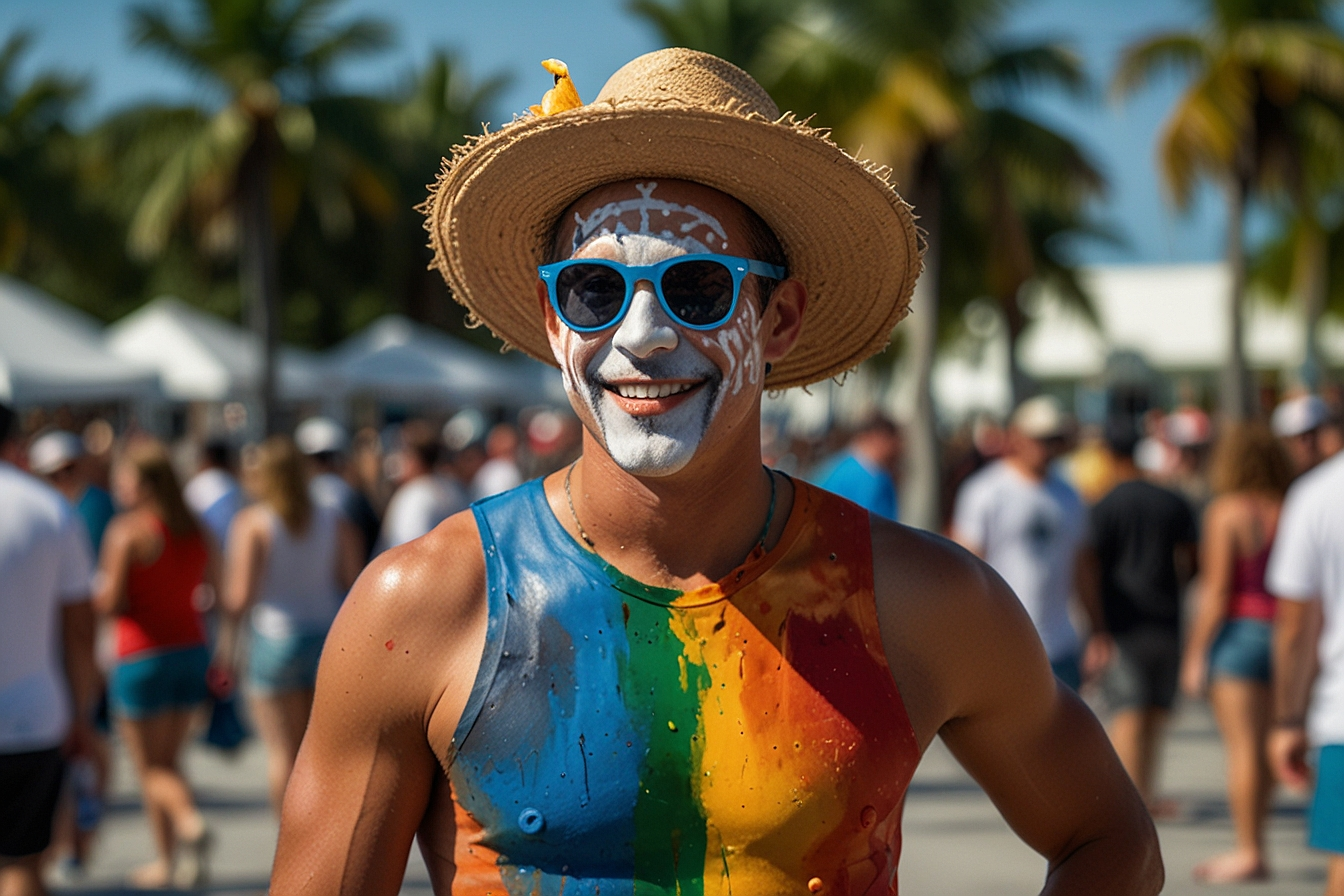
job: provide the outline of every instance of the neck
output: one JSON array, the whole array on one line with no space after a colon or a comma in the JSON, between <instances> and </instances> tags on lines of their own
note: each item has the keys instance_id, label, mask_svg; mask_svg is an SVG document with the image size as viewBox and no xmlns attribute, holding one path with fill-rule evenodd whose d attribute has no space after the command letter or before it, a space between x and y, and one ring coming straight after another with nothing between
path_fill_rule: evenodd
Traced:
<instances>
[{"instance_id":1,"label":"neck","mask_svg":"<svg viewBox=\"0 0 1344 896\"><path fill-rule=\"evenodd\" d=\"M575 513L598 554L623 572L649 584L684 590L718 581L739 565L755 547L769 512L771 481L761 464L759 448L735 451L731 457L697 458L673 476L641 478L622 470L596 441L585 432L585 451L571 474L571 492ZM559 521L577 538L581 538L563 489L564 470L548 481L548 499ZM767 549L779 538L792 503L792 489L777 473L775 513L766 538Z\"/></svg>"},{"instance_id":2,"label":"neck","mask_svg":"<svg viewBox=\"0 0 1344 896\"><path fill-rule=\"evenodd\" d=\"M1005 460L1014 470L1027 479L1037 482L1044 481L1049 467L1040 467L1028 463L1017 455L1007 455Z\"/></svg>"},{"instance_id":3,"label":"neck","mask_svg":"<svg viewBox=\"0 0 1344 896\"><path fill-rule=\"evenodd\" d=\"M1117 483L1139 479L1142 475L1132 458L1120 456L1113 456L1113 478Z\"/></svg>"}]
</instances>

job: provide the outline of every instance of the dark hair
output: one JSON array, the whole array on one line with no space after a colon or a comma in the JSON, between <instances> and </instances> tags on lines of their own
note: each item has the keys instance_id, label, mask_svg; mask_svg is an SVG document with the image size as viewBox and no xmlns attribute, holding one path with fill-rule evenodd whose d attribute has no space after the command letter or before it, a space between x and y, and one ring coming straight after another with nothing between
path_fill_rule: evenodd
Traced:
<instances>
[{"instance_id":1,"label":"dark hair","mask_svg":"<svg viewBox=\"0 0 1344 896\"><path fill-rule=\"evenodd\" d=\"M209 439L202 448L202 456L210 466L227 469L231 466L232 450L228 442L222 439Z\"/></svg>"},{"instance_id":2,"label":"dark hair","mask_svg":"<svg viewBox=\"0 0 1344 896\"><path fill-rule=\"evenodd\" d=\"M424 420L409 420L402 426L400 437L403 448L417 456L426 469L433 470L440 459L440 441L438 435Z\"/></svg>"},{"instance_id":3,"label":"dark hair","mask_svg":"<svg viewBox=\"0 0 1344 896\"><path fill-rule=\"evenodd\" d=\"M0 402L0 444L9 438L14 427L14 423L16 419L16 415L13 409L6 404Z\"/></svg>"},{"instance_id":4,"label":"dark hair","mask_svg":"<svg viewBox=\"0 0 1344 896\"><path fill-rule=\"evenodd\" d=\"M1117 457L1132 459L1141 437L1139 427L1135 419L1128 416L1108 418L1103 429L1103 439L1109 451Z\"/></svg>"}]
</instances>

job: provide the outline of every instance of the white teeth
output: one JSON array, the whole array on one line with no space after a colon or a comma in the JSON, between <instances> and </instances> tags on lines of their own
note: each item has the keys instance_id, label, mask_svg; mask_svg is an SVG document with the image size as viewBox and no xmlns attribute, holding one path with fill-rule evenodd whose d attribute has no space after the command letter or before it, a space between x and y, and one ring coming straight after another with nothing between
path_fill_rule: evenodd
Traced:
<instances>
[{"instance_id":1,"label":"white teeth","mask_svg":"<svg viewBox=\"0 0 1344 896\"><path fill-rule=\"evenodd\" d=\"M679 384L618 384L614 386L615 391L624 398L646 399L651 398L663 398L690 390L694 384L677 383Z\"/></svg>"}]
</instances>

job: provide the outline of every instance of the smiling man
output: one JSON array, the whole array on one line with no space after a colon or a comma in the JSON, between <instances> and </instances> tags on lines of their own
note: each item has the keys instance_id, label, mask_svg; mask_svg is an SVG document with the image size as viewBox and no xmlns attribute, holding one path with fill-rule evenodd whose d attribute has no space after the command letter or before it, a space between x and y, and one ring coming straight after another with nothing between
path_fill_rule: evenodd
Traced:
<instances>
[{"instance_id":1,"label":"smiling man","mask_svg":"<svg viewBox=\"0 0 1344 896\"><path fill-rule=\"evenodd\" d=\"M670 49L628 63L589 106L521 119L454 152L426 208L437 263L459 300L511 345L558 366L585 431L582 457L562 472L477 503L424 537L380 556L351 591L324 650L312 720L286 796L271 893L395 894L417 835L437 893L895 894L903 797L923 751L940 736L1049 867L1044 893L1157 893L1163 879L1153 826L1094 718L1055 678L1026 612L988 567L945 540L903 527L760 464L762 391L824 380L880 350L906 309L920 263L912 214L881 173L847 156L821 133L785 117L747 74L710 55Z\"/></svg>"}]
</instances>

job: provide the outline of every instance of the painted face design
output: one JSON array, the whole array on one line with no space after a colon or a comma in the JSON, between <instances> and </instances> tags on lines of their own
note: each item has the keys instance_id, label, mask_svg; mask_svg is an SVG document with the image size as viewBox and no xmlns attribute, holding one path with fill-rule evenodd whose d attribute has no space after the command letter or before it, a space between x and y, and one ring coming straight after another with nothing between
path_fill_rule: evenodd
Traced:
<instances>
[{"instance_id":1,"label":"painted face design","mask_svg":"<svg viewBox=\"0 0 1344 896\"><path fill-rule=\"evenodd\" d=\"M619 466L634 475L659 476L675 474L691 460L726 402L761 380L762 358L758 335L760 316L756 301L740 299L733 318L715 331L693 331L678 327L662 308L649 282L638 283L627 316L612 329L584 335L561 326L551 343L574 407ZM609 202L586 215L576 214L572 242L575 256L607 258L633 265L653 264L678 255L729 251L727 232L716 217L698 208L655 198L656 182L635 184L638 197Z\"/></svg>"}]
</instances>

